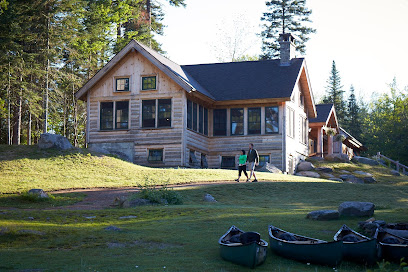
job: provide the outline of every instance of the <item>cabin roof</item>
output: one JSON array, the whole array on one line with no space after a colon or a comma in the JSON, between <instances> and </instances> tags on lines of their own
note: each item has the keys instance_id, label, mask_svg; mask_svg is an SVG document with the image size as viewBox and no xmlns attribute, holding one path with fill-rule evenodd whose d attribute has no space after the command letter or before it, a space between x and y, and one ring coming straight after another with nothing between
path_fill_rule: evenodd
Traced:
<instances>
[{"instance_id":1,"label":"cabin roof","mask_svg":"<svg viewBox=\"0 0 408 272\"><path fill-rule=\"evenodd\" d=\"M309 119L309 123L327 123L329 119L331 113L334 106L331 102L330 104L318 104L314 106L316 106L317 116L318 117L314 118Z\"/></svg>"}]
</instances>

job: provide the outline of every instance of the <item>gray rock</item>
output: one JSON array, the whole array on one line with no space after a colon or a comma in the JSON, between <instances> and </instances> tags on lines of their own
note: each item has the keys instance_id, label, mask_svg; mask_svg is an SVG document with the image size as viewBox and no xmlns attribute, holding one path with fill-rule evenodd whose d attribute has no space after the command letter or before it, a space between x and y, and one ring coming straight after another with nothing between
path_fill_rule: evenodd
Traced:
<instances>
[{"instance_id":1,"label":"gray rock","mask_svg":"<svg viewBox=\"0 0 408 272\"><path fill-rule=\"evenodd\" d=\"M83 216L87 219L94 219L97 217L95 216Z\"/></svg>"},{"instance_id":2,"label":"gray rock","mask_svg":"<svg viewBox=\"0 0 408 272\"><path fill-rule=\"evenodd\" d=\"M127 216L124 216L118 218L120 219L133 219L137 218L137 216L131 215Z\"/></svg>"},{"instance_id":3,"label":"gray rock","mask_svg":"<svg viewBox=\"0 0 408 272\"><path fill-rule=\"evenodd\" d=\"M329 173L333 172L333 169L329 167L318 167L316 168L315 169L315 170L321 172L325 173Z\"/></svg>"},{"instance_id":4,"label":"gray rock","mask_svg":"<svg viewBox=\"0 0 408 272\"><path fill-rule=\"evenodd\" d=\"M341 175L338 177L344 181L345 181L350 177L348 176L353 176L348 174L344 174L342 175Z\"/></svg>"},{"instance_id":5,"label":"gray rock","mask_svg":"<svg viewBox=\"0 0 408 272\"><path fill-rule=\"evenodd\" d=\"M351 172L347 170L340 170L339 173L346 174L350 174Z\"/></svg>"},{"instance_id":6,"label":"gray rock","mask_svg":"<svg viewBox=\"0 0 408 272\"><path fill-rule=\"evenodd\" d=\"M121 231L121 229L115 226L107 226L109 227L105 227L104 230L111 231Z\"/></svg>"},{"instance_id":7,"label":"gray rock","mask_svg":"<svg viewBox=\"0 0 408 272\"><path fill-rule=\"evenodd\" d=\"M369 202L365 202L347 201L349 202L344 202L339 205L338 210L340 215L343 216L372 216L374 213L375 206L373 203Z\"/></svg>"},{"instance_id":8,"label":"gray rock","mask_svg":"<svg viewBox=\"0 0 408 272\"><path fill-rule=\"evenodd\" d=\"M27 217L28 220L34 220L34 217Z\"/></svg>"},{"instance_id":9,"label":"gray rock","mask_svg":"<svg viewBox=\"0 0 408 272\"><path fill-rule=\"evenodd\" d=\"M322 176L326 178L335 178L335 176L331 174L327 173L322 173Z\"/></svg>"},{"instance_id":10,"label":"gray rock","mask_svg":"<svg viewBox=\"0 0 408 272\"><path fill-rule=\"evenodd\" d=\"M27 229L22 229L23 230L20 230L16 233L20 234L27 235L36 235L41 236L45 235L45 233L40 231Z\"/></svg>"},{"instance_id":11,"label":"gray rock","mask_svg":"<svg viewBox=\"0 0 408 272\"><path fill-rule=\"evenodd\" d=\"M203 199L204 201L209 202L217 202L213 196L209 194L206 194Z\"/></svg>"},{"instance_id":12,"label":"gray rock","mask_svg":"<svg viewBox=\"0 0 408 272\"><path fill-rule=\"evenodd\" d=\"M373 175L369 173L363 171L357 170L359 171L355 171L352 173L359 175L365 176L368 177L372 177Z\"/></svg>"},{"instance_id":13,"label":"gray rock","mask_svg":"<svg viewBox=\"0 0 408 272\"><path fill-rule=\"evenodd\" d=\"M315 168L313 164L311 162L305 161L301 161L297 166L297 170L298 172L303 171L309 171L314 169Z\"/></svg>"},{"instance_id":14,"label":"gray rock","mask_svg":"<svg viewBox=\"0 0 408 272\"><path fill-rule=\"evenodd\" d=\"M400 171L392 170L391 169L390 173L395 176L400 176L402 175L398 172Z\"/></svg>"},{"instance_id":15,"label":"gray rock","mask_svg":"<svg viewBox=\"0 0 408 272\"><path fill-rule=\"evenodd\" d=\"M316 178L320 178L320 175L318 173L311 171L302 171L295 174L299 176L309 177Z\"/></svg>"},{"instance_id":16,"label":"gray rock","mask_svg":"<svg viewBox=\"0 0 408 272\"><path fill-rule=\"evenodd\" d=\"M364 177L363 180L365 184L369 184L377 182L375 181L377 180L373 177Z\"/></svg>"},{"instance_id":17,"label":"gray rock","mask_svg":"<svg viewBox=\"0 0 408 272\"><path fill-rule=\"evenodd\" d=\"M357 177L353 175L340 175L340 177L344 182L349 183L360 184L364 184L364 180Z\"/></svg>"},{"instance_id":18,"label":"gray rock","mask_svg":"<svg viewBox=\"0 0 408 272\"><path fill-rule=\"evenodd\" d=\"M386 228L386 231L390 232L392 234L408 239L408 230L404 230L392 229Z\"/></svg>"},{"instance_id":19,"label":"gray rock","mask_svg":"<svg viewBox=\"0 0 408 272\"><path fill-rule=\"evenodd\" d=\"M43 191L43 189L30 189L28 192L28 194L36 195L37 197L42 198L49 198L48 194Z\"/></svg>"},{"instance_id":20,"label":"gray rock","mask_svg":"<svg viewBox=\"0 0 408 272\"><path fill-rule=\"evenodd\" d=\"M363 164L367 164L372 166L379 165L378 161L364 157L356 156L354 156L353 159L353 161L358 162Z\"/></svg>"},{"instance_id":21,"label":"gray rock","mask_svg":"<svg viewBox=\"0 0 408 272\"><path fill-rule=\"evenodd\" d=\"M337 154L333 154L327 155L323 158L328 161L339 162L348 162L350 161L348 156L349 155L343 154L335 153Z\"/></svg>"},{"instance_id":22,"label":"gray rock","mask_svg":"<svg viewBox=\"0 0 408 272\"><path fill-rule=\"evenodd\" d=\"M56 148L62 150L68 150L73 148L72 144L71 144L67 138L60 135L47 133L43 133L45 134L41 134L38 144L38 147L41 149Z\"/></svg>"},{"instance_id":23,"label":"gray rock","mask_svg":"<svg viewBox=\"0 0 408 272\"><path fill-rule=\"evenodd\" d=\"M343 180L339 178L329 178L329 180L341 182L343 182Z\"/></svg>"},{"instance_id":24,"label":"gray rock","mask_svg":"<svg viewBox=\"0 0 408 272\"><path fill-rule=\"evenodd\" d=\"M310 161L324 161L324 158L322 157L314 156L312 157L308 157L307 160Z\"/></svg>"},{"instance_id":25,"label":"gray rock","mask_svg":"<svg viewBox=\"0 0 408 272\"><path fill-rule=\"evenodd\" d=\"M316 220L334 220L339 218L339 212L335 210L316 210L318 211L313 211L307 214L306 218Z\"/></svg>"}]
</instances>

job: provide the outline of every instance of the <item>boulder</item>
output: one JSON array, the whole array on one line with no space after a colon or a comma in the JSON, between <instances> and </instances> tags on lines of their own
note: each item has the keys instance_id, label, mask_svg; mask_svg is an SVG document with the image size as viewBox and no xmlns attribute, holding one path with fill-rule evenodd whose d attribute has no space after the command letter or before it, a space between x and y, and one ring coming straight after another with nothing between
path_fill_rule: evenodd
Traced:
<instances>
[{"instance_id":1,"label":"boulder","mask_svg":"<svg viewBox=\"0 0 408 272\"><path fill-rule=\"evenodd\" d=\"M401 237L408 239L408 230L404 230L392 229L386 228L386 231L390 232L390 233L395 235Z\"/></svg>"},{"instance_id":2,"label":"boulder","mask_svg":"<svg viewBox=\"0 0 408 272\"><path fill-rule=\"evenodd\" d=\"M335 178L335 176L329 173L322 173L322 176L326 178Z\"/></svg>"},{"instance_id":3,"label":"boulder","mask_svg":"<svg viewBox=\"0 0 408 272\"><path fill-rule=\"evenodd\" d=\"M364 177L363 180L364 183L367 184L375 183L376 181L377 180L373 177Z\"/></svg>"},{"instance_id":4,"label":"boulder","mask_svg":"<svg viewBox=\"0 0 408 272\"><path fill-rule=\"evenodd\" d=\"M391 169L390 173L395 176L401 176L399 172L400 171L392 170Z\"/></svg>"},{"instance_id":5,"label":"boulder","mask_svg":"<svg viewBox=\"0 0 408 272\"><path fill-rule=\"evenodd\" d=\"M37 196L39 198L49 198L48 194L43 191L43 189L32 189L28 191L28 194L31 194Z\"/></svg>"},{"instance_id":6,"label":"boulder","mask_svg":"<svg viewBox=\"0 0 408 272\"><path fill-rule=\"evenodd\" d=\"M72 144L71 144L67 138L60 135L47 133L43 133L45 134L41 134L38 144L38 147L41 149L56 148L62 150L68 150L73 148Z\"/></svg>"},{"instance_id":7,"label":"boulder","mask_svg":"<svg viewBox=\"0 0 408 272\"><path fill-rule=\"evenodd\" d=\"M318 211L313 211L307 214L306 218L316 220L334 220L339 218L339 212L335 210L316 210Z\"/></svg>"},{"instance_id":8,"label":"boulder","mask_svg":"<svg viewBox=\"0 0 408 272\"><path fill-rule=\"evenodd\" d=\"M105 226L104 230L111 231L121 231L121 229L115 226L111 226L113 225L106 227Z\"/></svg>"},{"instance_id":9,"label":"boulder","mask_svg":"<svg viewBox=\"0 0 408 272\"><path fill-rule=\"evenodd\" d=\"M349 175L345 174L346 175L341 175L339 176L344 182L349 183L360 184L364 184L364 180L357 177L353 175Z\"/></svg>"},{"instance_id":10,"label":"boulder","mask_svg":"<svg viewBox=\"0 0 408 272\"><path fill-rule=\"evenodd\" d=\"M347 201L349 202L344 202L339 205L338 210L340 215L343 216L372 216L374 213L375 206L373 203L369 202L365 202Z\"/></svg>"},{"instance_id":11,"label":"boulder","mask_svg":"<svg viewBox=\"0 0 408 272\"><path fill-rule=\"evenodd\" d=\"M318 167L316 168L315 169L315 170L320 172L327 173L332 173L333 171L333 169L329 167Z\"/></svg>"},{"instance_id":12,"label":"boulder","mask_svg":"<svg viewBox=\"0 0 408 272\"><path fill-rule=\"evenodd\" d=\"M356 156L354 156L353 159L353 161L358 162L363 164L367 164L373 166L379 165L378 161L364 157Z\"/></svg>"},{"instance_id":13,"label":"boulder","mask_svg":"<svg viewBox=\"0 0 408 272\"><path fill-rule=\"evenodd\" d=\"M217 202L213 196L209 194L206 194L203 199L204 201L209 202Z\"/></svg>"},{"instance_id":14,"label":"boulder","mask_svg":"<svg viewBox=\"0 0 408 272\"><path fill-rule=\"evenodd\" d=\"M272 164L267 162L266 162L264 166L258 169L257 171L265 172L269 172L278 174L282 174L282 171L278 168Z\"/></svg>"},{"instance_id":15,"label":"boulder","mask_svg":"<svg viewBox=\"0 0 408 272\"><path fill-rule=\"evenodd\" d=\"M302 171L295 174L298 176L310 177L315 178L320 178L320 175L318 173L311 171Z\"/></svg>"},{"instance_id":16,"label":"boulder","mask_svg":"<svg viewBox=\"0 0 408 272\"><path fill-rule=\"evenodd\" d=\"M346 174L350 174L351 172L347 170L340 170L339 173Z\"/></svg>"},{"instance_id":17,"label":"boulder","mask_svg":"<svg viewBox=\"0 0 408 272\"><path fill-rule=\"evenodd\" d=\"M297 166L297 170L298 172L303 171L309 171L314 169L315 168L313 164L311 162L305 161L301 161Z\"/></svg>"},{"instance_id":18,"label":"boulder","mask_svg":"<svg viewBox=\"0 0 408 272\"><path fill-rule=\"evenodd\" d=\"M359 170L357 171L352 172L357 175L360 175L368 177L372 177L373 175L369 173L362 171Z\"/></svg>"},{"instance_id":19,"label":"boulder","mask_svg":"<svg viewBox=\"0 0 408 272\"><path fill-rule=\"evenodd\" d=\"M347 154L338 153L334 154L327 155L323 158L328 161L339 162L348 162L350 161L348 156Z\"/></svg>"},{"instance_id":20,"label":"boulder","mask_svg":"<svg viewBox=\"0 0 408 272\"><path fill-rule=\"evenodd\" d=\"M334 181L343 182L343 180L339 178L329 178L329 180Z\"/></svg>"},{"instance_id":21,"label":"boulder","mask_svg":"<svg viewBox=\"0 0 408 272\"><path fill-rule=\"evenodd\" d=\"M314 156L312 157L308 157L307 160L310 161L324 161L324 158L322 157Z\"/></svg>"}]
</instances>

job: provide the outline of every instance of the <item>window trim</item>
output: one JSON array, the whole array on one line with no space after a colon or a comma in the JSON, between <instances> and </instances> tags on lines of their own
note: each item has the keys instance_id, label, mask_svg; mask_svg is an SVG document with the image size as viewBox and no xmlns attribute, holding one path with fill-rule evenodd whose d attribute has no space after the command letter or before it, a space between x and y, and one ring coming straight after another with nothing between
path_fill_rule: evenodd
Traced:
<instances>
[{"instance_id":1,"label":"window trim","mask_svg":"<svg viewBox=\"0 0 408 272\"><path fill-rule=\"evenodd\" d=\"M248 122L248 135L261 135L262 133L262 107L252 107L247 109L248 112L247 116ZM250 133L250 110L256 110L254 109L259 110L259 133Z\"/></svg>"},{"instance_id":2,"label":"window trim","mask_svg":"<svg viewBox=\"0 0 408 272\"><path fill-rule=\"evenodd\" d=\"M228 125L228 116L227 109L225 108L223 109L214 109L213 112L213 137L218 137L229 136L227 135L228 133L227 129ZM216 132L215 125L215 112L218 111L225 111L225 134L219 135L215 135L215 130Z\"/></svg>"},{"instance_id":3,"label":"window trim","mask_svg":"<svg viewBox=\"0 0 408 272\"><path fill-rule=\"evenodd\" d=\"M230 132L231 136L241 136L245 134L245 126L244 128L245 120L245 108L231 108L230 111L230 127L231 131ZM233 129L232 127L233 123L232 118L233 120L232 111L235 110L242 110L242 133L238 134L233 134ZM236 123L238 122L233 122Z\"/></svg>"},{"instance_id":4,"label":"window trim","mask_svg":"<svg viewBox=\"0 0 408 272\"><path fill-rule=\"evenodd\" d=\"M156 107L157 105L156 113L157 117L155 118L157 119L156 128L171 128L172 126L172 110L173 106L172 103L172 99L170 98L164 99L160 98L162 99L157 99ZM169 106L170 104L170 125L168 126L161 126L159 122L160 122L160 107L159 109L160 104L160 100L168 100L170 101Z\"/></svg>"},{"instance_id":5,"label":"window trim","mask_svg":"<svg viewBox=\"0 0 408 272\"><path fill-rule=\"evenodd\" d=\"M100 101L99 104L99 125L98 123L99 130L97 131L126 131L130 129L131 123L130 116L131 108L130 110L131 101L129 100L114 100L112 101ZM128 102L128 117L127 128L117 128L117 122L116 103L119 102ZM112 109L112 128L110 129L103 129L101 128L102 120L101 109L102 111L102 103L111 103L113 104Z\"/></svg>"},{"instance_id":6,"label":"window trim","mask_svg":"<svg viewBox=\"0 0 408 272\"><path fill-rule=\"evenodd\" d=\"M158 89L158 75L156 74L152 74L150 75L141 75L140 78L140 90L143 91L157 91ZM152 78L154 77L155 79L155 88L143 89L143 79L146 78Z\"/></svg>"},{"instance_id":7,"label":"window trim","mask_svg":"<svg viewBox=\"0 0 408 272\"><path fill-rule=\"evenodd\" d=\"M114 93L126 93L131 91L131 77L126 75L122 76L115 76L114 79ZM117 87L117 81L123 79L127 79L128 81L128 90L118 90Z\"/></svg>"},{"instance_id":8,"label":"window trim","mask_svg":"<svg viewBox=\"0 0 408 272\"><path fill-rule=\"evenodd\" d=\"M279 106L266 106L264 107L265 113L265 134L271 135L274 134L279 134L280 129L279 124ZM268 132L267 129L267 109L270 108L276 108L277 110L277 125L278 131L276 132Z\"/></svg>"},{"instance_id":9,"label":"window trim","mask_svg":"<svg viewBox=\"0 0 408 272\"><path fill-rule=\"evenodd\" d=\"M164 148L148 148L147 151L147 161L150 163L164 163L165 159L165 155ZM161 160L149 160L150 156L150 152L152 151L161 151Z\"/></svg>"},{"instance_id":10,"label":"window trim","mask_svg":"<svg viewBox=\"0 0 408 272\"><path fill-rule=\"evenodd\" d=\"M140 102L140 117L141 115L140 122L140 128L143 129L169 129L173 128L173 98L157 98L155 99L141 99ZM154 105L155 109L155 111L154 126L147 127L143 126L143 102L146 101L155 101ZM170 100L170 126L159 126L159 100Z\"/></svg>"},{"instance_id":11,"label":"window trim","mask_svg":"<svg viewBox=\"0 0 408 272\"><path fill-rule=\"evenodd\" d=\"M114 106L114 124L115 130L127 130L129 129L130 117L130 101L128 100L123 100L119 101L115 101ZM119 102L127 102L128 106L127 104L127 127L125 128L117 128L118 121L117 120L117 103ZM123 123L122 121L121 123Z\"/></svg>"}]
</instances>

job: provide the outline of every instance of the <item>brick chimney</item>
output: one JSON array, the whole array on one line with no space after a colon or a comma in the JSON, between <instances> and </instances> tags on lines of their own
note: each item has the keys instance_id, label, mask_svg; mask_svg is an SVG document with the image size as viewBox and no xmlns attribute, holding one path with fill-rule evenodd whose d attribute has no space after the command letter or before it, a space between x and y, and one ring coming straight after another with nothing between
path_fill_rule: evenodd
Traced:
<instances>
[{"instance_id":1,"label":"brick chimney","mask_svg":"<svg viewBox=\"0 0 408 272\"><path fill-rule=\"evenodd\" d=\"M296 47L294 41L295 43L295 36L290 33L284 33L279 35L280 51L280 65L283 66L289 66L290 64L290 60L296 57L295 55Z\"/></svg>"}]
</instances>

